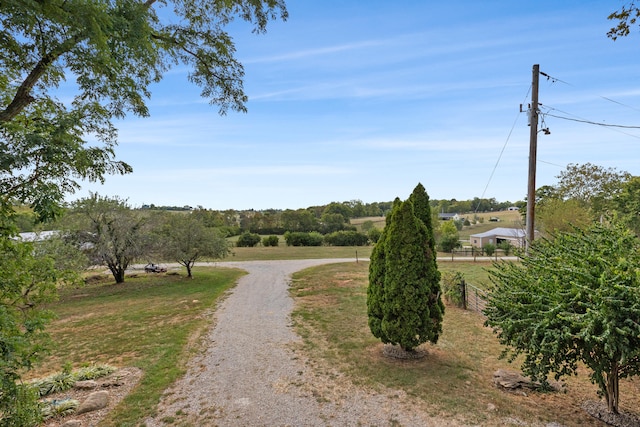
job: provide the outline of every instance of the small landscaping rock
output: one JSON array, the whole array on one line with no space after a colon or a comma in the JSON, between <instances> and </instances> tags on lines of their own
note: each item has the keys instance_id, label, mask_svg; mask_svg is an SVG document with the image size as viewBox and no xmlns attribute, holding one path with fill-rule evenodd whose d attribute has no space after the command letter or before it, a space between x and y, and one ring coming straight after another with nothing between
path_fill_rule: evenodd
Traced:
<instances>
[{"instance_id":1,"label":"small landscaping rock","mask_svg":"<svg viewBox=\"0 0 640 427\"><path fill-rule=\"evenodd\" d=\"M69 421L65 421L60 427L82 427L82 425L81 421L77 420L67 420Z\"/></svg>"},{"instance_id":2,"label":"small landscaping rock","mask_svg":"<svg viewBox=\"0 0 640 427\"><path fill-rule=\"evenodd\" d=\"M74 388L81 389L95 389L98 385L96 381L92 380L85 380L83 381L76 381L74 385Z\"/></svg>"},{"instance_id":3,"label":"small landscaping rock","mask_svg":"<svg viewBox=\"0 0 640 427\"><path fill-rule=\"evenodd\" d=\"M109 393L106 391L98 391L90 394L85 401L81 403L76 412L76 414L82 414L82 413L95 411L106 407L108 405Z\"/></svg>"},{"instance_id":4,"label":"small landscaping rock","mask_svg":"<svg viewBox=\"0 0 640 427\"><path fill-rule=\"evenodd\" d=\"M523 389L538 390L542 390L542 385L538 382L525 377L517 372L500 369L494 373L494 383L500 388L511 392ZM551 382L550 385L554 391L562 391L564 386L562 383L556 382Z\"/></svg>"}]
</instances>

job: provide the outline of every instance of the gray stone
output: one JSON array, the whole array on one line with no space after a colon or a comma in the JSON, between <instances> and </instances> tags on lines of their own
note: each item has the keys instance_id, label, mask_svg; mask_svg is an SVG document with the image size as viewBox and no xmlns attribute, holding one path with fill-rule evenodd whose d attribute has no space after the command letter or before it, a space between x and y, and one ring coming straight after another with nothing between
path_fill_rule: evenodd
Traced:
<instances>
[{"instance_id":1,"label":"gray stone","mask_svg":"<svg viewBox=\"0 0 640 427\"><path fill-rule=\"evenodd\" d=\"M83 413L95 411L104 408L108 405L109 393L106 391L98 391L90 394L85 401L81 403L76 412L78 415Z\"/></svg>"},{"instance_id":2,"label":"gray stone","mask_svg":"<svg viewBox=\"0 0 640 427\"><path fill-rule=\"evenodd\" d=\"M69 420L65 422L59 427L82 427L82 424L80 420Z\"/></svg>"},{"instance_id":3,"label":"gray stone","mask_svg":"<svg viewBox=\"0 0 640 427\"><path fill-rule=\"evenodd\" d=\"M87 380L85 381L78 381L74 384L74 388L79 389L95 389L98 385L96 381L92 380Z\"/></svg>"},{"instance_id":4,"label":"gray stone","mask_svg":"<svg viewBox=\"0 0 640 427\"><path fill-rule=\"evenodd\" d=\"M494 372L494 383L500 388L511 391L526 389L533 390L538 390L542 388L542 384L525 377L517 372L500 369ZM554 391L562 391L564 386L562 383L553 381L549 384Z\"/></svg>"}]
</instances>

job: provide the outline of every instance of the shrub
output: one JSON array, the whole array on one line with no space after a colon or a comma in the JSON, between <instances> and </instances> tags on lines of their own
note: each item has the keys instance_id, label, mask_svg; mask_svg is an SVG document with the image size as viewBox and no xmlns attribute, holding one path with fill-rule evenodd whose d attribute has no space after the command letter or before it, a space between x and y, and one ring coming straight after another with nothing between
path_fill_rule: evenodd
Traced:
<instances>
[{"instance_id":1,"label":"shrub","mask_svg":"<svg viewBox=\"0 0 640 427\"><path fill-rule=\"evenodd\" d=\"M236 243L236 247L253 247L260 243L261 239L258 234L247 232L243 232L239 237Z\"/></svg>"},{"instance_id":2,"label":"shrub","mask_svg":"<svg viewBox=\"0 0 640 427\"><path fill-rule=\"evenodd\" d=\"M495 253L496 247L495 245L491 243L486 243L483 248L485 253L487 256L491 256Z\"/></svg>"},{"instance_id":3,"label":"shrub","mask_svg":"<svg viewBox=\"0 0 640 427\"><path fill-rule=\"evenodd\" d=\"M322 246L323 242L323 235L317 232L291 232L287 231L284 236L287 246Z\"/></svg>"},{"instance_id":4,"label":"shrub","mask_svg":"<svg viewBox=\"0 0 640 427\"><path fill-rule=\"evenodd\" d=\"M324 236L324 240L328 245L337 246L363 246L367 245L369 240L368 236L363 233L356 231L337 231Z\"/></svg>"},{"instance_id":5,"label":"shrub","mask_svg":"<svg viewBox=\"0 0 640 427\"><path fill-rule=\"evenodd\" d=\"M268 247L272 246L273 247L277 247L279 244L279 237L275 235L270 235L272 236L264 237L262 241L263 246Z\"/></svg>"},{"instance_id":6,"label":"shrub","mask_svg":"<svg viewBox=\"0 0 640 427\"><path fill-rule=\"evenodd\" d=\"M366 221L361 224L361 230L366 233L367 232L376 227L373 221L369 220Z\"/></svg>"},{"instance_id":7,"label":"shrub","mask_svg":"<svg viewBox=\"0 0 640 427\"><path fill-rule=\"evenodd\" d=\"M446 301L459 307L463 306L462 295L460 285L464 280L464 275L460 272L446 271L441 273L441 286L444 298Z\"/></svg>"},{"instance_id":8,"label":"shrub","mask_svg":"<svg viewBox=\"0 0 640 427\"><path fill-rule=\"evenodd\" d=\"M505 256L509 256L513 248L513 246L510 241L506 240L505 240L499 243L498 246L498 248L503 250Z\"/></svg>"},{"instance_id":9,"label":"shrub","mask_svg":"<svg viewBox=\"0 0 640 427\"><path fill-rule=\"evenodd\" d=\"M367 232L367 236L372 243L377 243L382 233L381 229L376 228L372 228Z\"/></svg>"}]
</instances>

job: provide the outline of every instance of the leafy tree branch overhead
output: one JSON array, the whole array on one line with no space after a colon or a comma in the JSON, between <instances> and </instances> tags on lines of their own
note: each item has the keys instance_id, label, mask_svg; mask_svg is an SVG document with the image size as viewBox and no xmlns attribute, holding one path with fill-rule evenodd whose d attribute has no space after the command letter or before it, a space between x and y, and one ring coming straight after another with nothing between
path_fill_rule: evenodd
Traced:
<instances>
[{"instance_id":1,"label":"leafy tree branch overhead","mask_svg":"<svg viewBox=\"0 0 640 427\"><path fill-rule=\"evenodd\" d=\"M0 162L0 189L7 199L14 198L32 203L42 216L50 216L52 203L78 188L77 179L102 180L105 174L132 172L129 165L115 159L114 147L117 143L117 133L111 121L129 114L147 116L149 112L146 103L150 96L149 84L159 81L172 66L183 64L189 67L188 80L201 87L201 94L223 114L231 110L245 112L247 98L243 90L244 67L235 58L235 45L225 26L237 18L251 23L254 32L263 33L270 20L288 18L284 0L235 0L223 1L189 0L180 1L138 0L107 1L65 0L2 0L0 6L0 130L3 153ZM71 102L62 102L55 97L59 85L67 79L76 81L77 91ZM90 134L98 142L91 145L87 140Z\"/></svg>"}]
</instances>

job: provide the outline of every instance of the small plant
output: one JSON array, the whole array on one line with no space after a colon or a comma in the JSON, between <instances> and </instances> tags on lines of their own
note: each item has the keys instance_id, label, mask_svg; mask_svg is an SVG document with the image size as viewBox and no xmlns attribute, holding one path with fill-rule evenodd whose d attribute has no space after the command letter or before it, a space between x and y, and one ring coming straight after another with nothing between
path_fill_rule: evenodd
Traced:
<instances>
[{"instance_id":1,"label":"small plant","mask_svg":"<svg viewBox=\"0 0 640 427\"><path fill-rule=\"evenodd\" d=\"M441 274L441 286L443 293L444 299L448 302L457 306L462 306L462 294L460 286L464 279L463 273L455 271L443 271Z\"/></svg>"},{"instance_id":2,"label":"small plant","mask_svg":"<svg viewBox=\"0 0 640 427\"><path fill-rule=\"evenodd\" d=\"M79 401L71 398L68 398L59 400L55 399L47 400L42 401L41 413L44 420L56 417L62 417L73 414L77 409L80 403Z\"/></svg>"},{"instance_id":3,"label":"small plant","mask_svg":"<svg viewBox=\"0 0 640 427\"><path fill-rule=\"evenodd\" d=\"M33 382L32 385L37 391L40 397L45 396L72 388L76 380L72 375L63 371Z\"/></svg>"},{"instance_id":4,"label":"small plant","mask_svg":"<svg viewBox=\"0 0 640 427\"><path fill-rule=\"evenodd\" d=\"M92 365L87 366L83 367L74 372L73 374L77 382L78 381L89 380L103 377L108 375L116 371L116 368L109 365L101 364L103 365Z\"/></svg>"},{"instance_id":5,"label":"small plant","mask_svg":"<svg viewBox=\"0 0 640 427\"><path fill-rule=\"evenodd\" d=\"M34 380L30 384L37 392L40 397L67 390L73 387L76 381L79 381L98 378L108 375L116 370L116 369L108 365L92 365L81 368L76 371L71 371L71 365L67 363L63 367L61 372L52 375L41 379Z\"/></svg>"},{"instance_id":6,"label":"small plant","mask_svg":"<svg viewBox=\"0 0 640 427\"><path fill-rule=\"evenodd\" d=\"M487 256L491 256L495 253L496 247L495 245L491 243L486 243L483 248L485 253Z\"/></svg>"},{"instance_id":7,"label":"small plant","mask_svg":"<svg viewBox=\"0 0 640 427\"><path fill-rule=\"evenodd\" d=\"M512 250L513 250L513 246L510 241L506 240L503 240L498 246L498 248L503 250L505 256L509 256Z\"/></svg>"}]
</instances>

